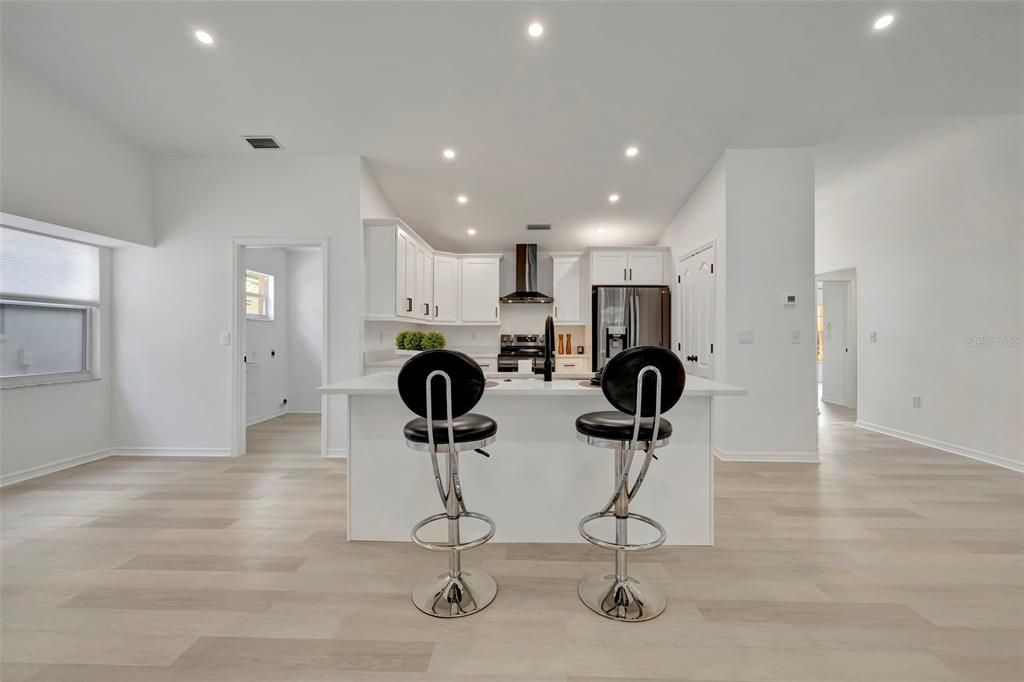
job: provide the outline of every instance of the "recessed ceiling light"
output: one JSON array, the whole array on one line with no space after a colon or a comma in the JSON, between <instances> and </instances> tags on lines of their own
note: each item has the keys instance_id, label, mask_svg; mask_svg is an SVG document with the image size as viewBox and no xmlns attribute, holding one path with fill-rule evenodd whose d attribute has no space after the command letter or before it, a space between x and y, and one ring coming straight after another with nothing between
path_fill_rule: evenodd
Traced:
<instances>
[{"instance_id":1,"label":"recessed ceiling light","mask_svg":"<svg viewBox=\"0 0 1024 682\"><path fill-rule=\"evenodd\" d=\"M467 234L471 236L476 234L477 232L475 228L471 227L467 229Z\"/></svg>"},{"instance_id":2,"label":"recessed ceiling light","mask_svg":"<svg viewBox=\"0 0 1024 682\"><path fill-rule=\"evenodd\" d=\"M630 146L626 148L625 153L626 157L630 158L637 157L639 149L635 146Z\"/></svg>"},{"instance_id":3,"label":"recessed ceiling light","mask_svg":"<svg viewBox=\"0 0 1024 682\"><path fill-rule=\"evenodd\" d=\"M205 45L211 45L214 43L214 39L211 34L204 30L195 30L194 34L195 38L201 43Z\"/></svg>"},{"instance_id":4,"label":"recessed ceiling light","mask_svg":"<svg viewBox=\"0 0 1024 682\"><path fill-rule=\"evenodd\" d=\"M468 197L465 195L457 195L456 200L459 204L463 204L463 205L468 203Z\"/></svg>"},{"instance_id":5,"label":"recessed ceiling light","mask_svg":"<svg viewBox=\"0 0 1024 682\"><path fill-rule=\"evenodd\" d=\"M605 232L605 228L603 227L601 227L596 230L597 234L604 234Z\"/></svg>"},{"instance_id":6,"label":"recessed ceiling light","mask_svg":"<svg viewBox=\"0 0 1024 682\"><path fill-rule=\"evenodd\" d=\"M540 22L536 22L536 21L529 24L528 29L528 35L533 38L538 38L542 36L544 32L544 27Z\"/></svg>"},{"instance_id":7,"label":"recessed ceiling light","mask_svg":"<svg viewBox=\"0 0 1024 682\"><path fill-rule=\"evenodd\" d=\"M614 193L608 196L608 201L611 203L616 203L619 201L620 197L618 194Z\"/></svg>"},{"instance_id":8,"label":"recessed ceiling light","mask_svg":"<svg viewBox=\"0 0 1024 682\"><path fill-rule=\"evenodd\" d=\"M453 160L456 156L456 151L451 148L445 148L442 153L443 157L448 160Z\"/></svg>"},{"instance_id":9,"label":"recessed ceiling light","mask_svg":"<svg viewBox=\"0 0 1024 682\"><path fill-rule=\"evenodd\" d=\"M880 31L888 28L894 23L894 15L889 12L878 17L873 24L873 29L876 31Z\"/></svg>"}]
</instances>

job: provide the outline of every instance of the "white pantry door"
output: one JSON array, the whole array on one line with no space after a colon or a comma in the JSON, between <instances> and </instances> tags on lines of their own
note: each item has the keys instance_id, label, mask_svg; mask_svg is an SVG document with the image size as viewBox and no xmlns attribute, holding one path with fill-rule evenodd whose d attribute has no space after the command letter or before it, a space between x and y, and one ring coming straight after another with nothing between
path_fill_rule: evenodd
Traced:
<instances>
[{"instance_id":1,"label":"white pantry door","mask_svg":"<svg viewBox=\"0 0 1024 682\"><path fill-rule=\"evenodd\" d=\"M683 360L686 373L713 379L714 365L713 359L715 295L714 245L679 261L679 291L680 347L678 351Z\"/></svg>"},{"instance_id":2,"label":"white pantry door","mask_svg":"<svg viewBox=\"0 0 1024 682\"><path fill-rule=\"evenodd\" d=\"M847 367L849 360L849 341L847 337L849 314L849 283L845 281L824 281L823 286L823 326L822 397L823 401L845 405L850 405L850 388Z\"/></svg>"}]
</instances>

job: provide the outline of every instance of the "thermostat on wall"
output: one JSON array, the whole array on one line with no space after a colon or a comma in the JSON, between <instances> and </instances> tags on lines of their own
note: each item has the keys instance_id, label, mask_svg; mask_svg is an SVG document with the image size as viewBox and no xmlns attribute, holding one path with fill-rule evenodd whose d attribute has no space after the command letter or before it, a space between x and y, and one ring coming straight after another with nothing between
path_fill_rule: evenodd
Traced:
<instances>
[{"instance_id":1,"label":"thermostat on wall","mask_svg":"<svg viewBox=\"0 0 1024 682\"><path fill-rule=\"evenodd\" d=\"M783 305L790 306L796 305L797 301L797 298L795 294L784 294L783 299Z\"/></svg>"}]
</instances>

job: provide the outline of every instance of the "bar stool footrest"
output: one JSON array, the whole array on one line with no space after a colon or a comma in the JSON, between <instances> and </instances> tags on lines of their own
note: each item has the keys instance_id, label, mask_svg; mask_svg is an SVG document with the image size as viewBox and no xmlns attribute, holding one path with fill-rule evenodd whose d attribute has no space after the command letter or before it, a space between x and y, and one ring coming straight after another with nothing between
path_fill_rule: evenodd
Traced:
<instances>
[{"instance_id":1,"label":"bar stool footrest","mask_svg":"<svg viewBox=\"0 0 1024 682\"><path fill-rule=\"evenodd\" d=\"M659 532L659 537L653 541L647 543L631 544L621 544L599 538L586 530L586 525L592 521L602 518L616 518L614 511L599 512L586 515L580 521L578 527L579 532L584 539L597 546L612 550L633 551L644 551L656 548L666 542L667 536L665 528L658 522L647 516L632 512L628 513L627 518L647 524Z\"/></svg>"},{"instance_id":2,"label":"bar stool footrest","mask_svg":"<svg viewBox=\"0 0 1024 682\"><path fill-rule=\"evenodd\" d=\"M411 540L417 545L427 550L449 552L455 551L460 552L475 548L486 543L494 536L496 528L495 522L488 516L474 512L462 511L458 518L473 518L487 523L490 527L485 534L472 540L455 544L443 542L428 542L418 537L418 532L425 526L436 521L449 519L446 513L435 514L424 519L415 525L411 532Z\"/></svg>"}]
</instances>

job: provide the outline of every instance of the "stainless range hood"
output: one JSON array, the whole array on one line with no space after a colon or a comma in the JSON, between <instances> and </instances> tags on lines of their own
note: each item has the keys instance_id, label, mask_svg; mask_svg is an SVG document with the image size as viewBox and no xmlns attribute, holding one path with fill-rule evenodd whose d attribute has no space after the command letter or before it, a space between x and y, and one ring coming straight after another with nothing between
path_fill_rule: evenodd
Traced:
<instances>
[{"instance_id":1,"label":"stainless range hood","mask_svg":"<svg viewBox=\"0 0 1024 682\"><path fill-rule=\"evenodd\" d=\"M553 298L537 291L537 244L516 244L516 287L515 291L500 298L500 303L515 303L548 304L553 303Z\"/></svg>"}]
</instances>

